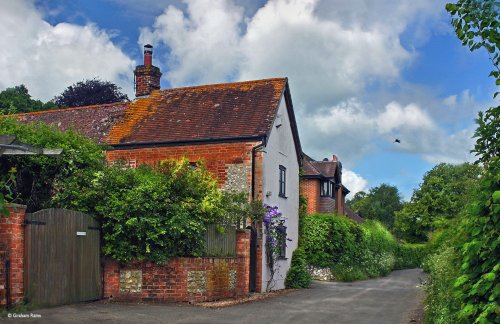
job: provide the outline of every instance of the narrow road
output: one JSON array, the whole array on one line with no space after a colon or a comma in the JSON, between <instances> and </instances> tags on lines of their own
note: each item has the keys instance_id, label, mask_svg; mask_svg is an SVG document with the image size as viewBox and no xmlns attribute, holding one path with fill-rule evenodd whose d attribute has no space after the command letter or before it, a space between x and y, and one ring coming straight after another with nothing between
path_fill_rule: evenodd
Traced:
<instances>
[{"instance_id":1,"label":"narrow road","mask_svg":"<svg viewBox=\"0 0 500 324\"><path fill-rule=\"evenodd\" d=\"M306 323L310 324L323 323L410 323L411 313L418 309L423 294L420 284L426 275L419 269L394 271L388 277L350 283L328 282L314 282L311 288L300 290L263 300L220 309L208 309L196 306L173 304L159 305L102 303L102 302L79 304L32 311L36 315L42 316L35 322L50 323L66 323L70 322L87 323L102 322L127 323L249 323L253 324L268 323Z\"/></svg>"}]
</instances>

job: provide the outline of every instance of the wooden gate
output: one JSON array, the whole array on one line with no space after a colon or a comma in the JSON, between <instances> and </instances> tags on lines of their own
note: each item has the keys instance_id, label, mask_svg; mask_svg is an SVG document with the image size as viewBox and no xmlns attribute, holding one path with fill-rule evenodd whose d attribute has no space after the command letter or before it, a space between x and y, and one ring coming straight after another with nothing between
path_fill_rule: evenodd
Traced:
<instances>
[{"instance_id":1,"label":"wooden gate","mask_svg":"<svg viewBox=\"0 0 500 324\"><path fill-rule=\"evenodd\" d=\"M31 304L43 306L52 306L100 299L101 295L100 252L100 236L99 225L91 216L78 212L61 209L47 209L31 214L26 214L25 239L25 296Z\"/></svg>"}]
</instances>

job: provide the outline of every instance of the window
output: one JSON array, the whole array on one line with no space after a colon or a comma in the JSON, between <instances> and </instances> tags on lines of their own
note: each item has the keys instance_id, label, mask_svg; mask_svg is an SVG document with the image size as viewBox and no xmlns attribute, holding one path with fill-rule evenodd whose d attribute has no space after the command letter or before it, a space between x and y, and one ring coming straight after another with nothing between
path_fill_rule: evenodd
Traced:
<instances>
[{"instance_id":1,"label":"window","mask_svg":"<svg viewBox=\"0 0 500 324\"><path fill-rule=\"evenodd\" d=\"M279 196L282 197L286 198L286 169L284 166L280 165L279 168Z\"/></svg>"},{"instance_id":2,"label":"window","mask_svg":"<svg viewBox=\"0 0 500 324\"><path fill-rule=\"evenodd\" d=\"M278 227L277 225L278 237L278 244L279 248L280 248L278 257L281 258L286 258L286 250L287 244L286 246L287 238L287 227L283 225L279 225Z\"/></svg>"},{"instance_id":3,"label":"window","mask_svg":"<svg viewBox=\"0 0 500 324\"><path fill-rule=\"evenodd\" d=\"M327 196L329 196L329 181L323 181L322 180L321 185L320 195L324 197Z\"/></svg>"},{"instance_id":4,"label":"window","mask_svg":"<svg viewBox=\"0 0 500 324\"><path fill-rule=\"evenodd\" d=\"M320 196L325 197L330 197L334 198L335 189L334 191L335 185L334 183L335 182L326 180L327 181L321 181L320 194Z\"/></svg>"}]
</instances>

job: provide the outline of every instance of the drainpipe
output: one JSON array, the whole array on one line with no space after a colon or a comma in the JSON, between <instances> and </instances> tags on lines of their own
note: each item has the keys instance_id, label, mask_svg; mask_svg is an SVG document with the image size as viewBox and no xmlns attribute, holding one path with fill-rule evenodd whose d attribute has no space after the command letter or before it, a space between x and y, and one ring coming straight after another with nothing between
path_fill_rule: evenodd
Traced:
<instances>
[{"instance_id":1,"label":"drainpipe","mask_svg":"<svg viewBox=\"0 0 500 324\"><path fill-rule=\"evenodd\" d=\"M255 163L256 151L261 148L265 146L266 139L264 136L261 143L257 145L252 148L252 163L251 167L252 167L251 173L252 171L251 186L251 197L252 201L255 200Z\"/></svg>"}]
</instances>

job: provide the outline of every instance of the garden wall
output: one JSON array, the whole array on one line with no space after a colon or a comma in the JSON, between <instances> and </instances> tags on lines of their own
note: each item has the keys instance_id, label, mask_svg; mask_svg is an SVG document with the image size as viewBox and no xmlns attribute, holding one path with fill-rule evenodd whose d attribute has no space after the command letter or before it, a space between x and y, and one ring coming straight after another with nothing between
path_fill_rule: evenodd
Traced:
<instances>
[{"instance_id":1,"label":"garden wall","mask_svg":"<svg viewBox=\"0 0 500 324\"><path fill-rule=\"evenodd\" d=\"M250 236L250 231L237 231L236 240L236 257L217 257L179 258L171 259L166 265L159 265L149 262L135 262L123 265L109 259L104 262L103 267L104 297L112 297L116 300L164 302L171 301L179 301L186 302L215 300L225 298L248 295L249 290ZM26 206L13 204L6 206L10 212L9 217L0 216L0 308L22 302L24 295L24 223Z\"/></svg>"},{"instance_id":2,"label":"garden wall","mask_svg":"<svg viewBox=\"0 0 500 324\"><path fill-rule=\"evenodd\" d=\"M163 265L159 265L149 262L132 262L123 265L113 260L106 260L104 266L104 297L115 300L132 301L165 302L200 302L247 295L249 291L249 277L250 235L249 231L237 231L237 238L236 257L210 257L188 258L173 258Z\"/></svg>"}]
</instances>

